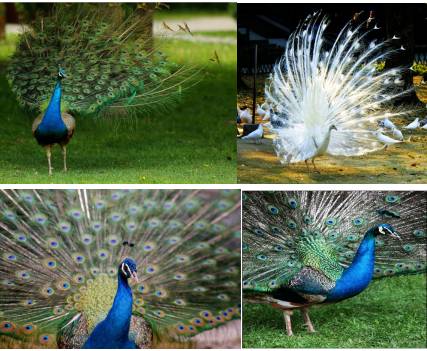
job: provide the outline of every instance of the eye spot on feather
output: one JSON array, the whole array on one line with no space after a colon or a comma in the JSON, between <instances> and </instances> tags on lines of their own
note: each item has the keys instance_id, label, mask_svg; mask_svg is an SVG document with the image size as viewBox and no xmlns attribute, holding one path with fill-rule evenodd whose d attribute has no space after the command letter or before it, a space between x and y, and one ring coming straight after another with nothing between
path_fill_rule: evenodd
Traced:
<instances>
[{"instance_id":1,"label":"eye spot on feather","mask_svg":"<svg viewBox=\"0 0 427 351\"><path fill-rule=\"evenodd\" d=\"M263 254L260 254L256 256L257 259L263 261L267 260L267 256Z\"/></svg>"},{"instance_id":2,"label":"eye spot on feather","mask_svg":"<svg viewBox=\"0 0 427 351\"><path fill-rule=\"evenodd\" d=\"M22 301L21 304L26 307L30 307L34 305L35 305L35 301L32 299L26 299Z\"/></svg>"},{"instance_id":3,"label":"eye spot on feather","mask_svg":"<svg viewBox=\"0 0 427 351\"><path fill-rule=\"evenodd\" d=\"M275 245L274 247L274 251L281 252L282 252L286 249L281 245Z\"/></svg>"},{"instance_id":4,"label":"eye spot on feather","mask_svg":"<svg viewBox=\"0 0 427 351\"><path fill-rule=\"evenodd\" d=\"M83 235L81 240L84 245L89 245L93 242L93 238L92 235L88 234L85 234Z\"/></svg>"},{"instance_id":5,"label":"eye spot on feather","mask_svg":"<svg viewBox=\"0 0 427 351\"><path fill-rule=\"evenodd\" d=\"M273 235L277 235L281 233L281 229L280 228L276 226L272 226L271 229L271 231Z\"/></svg>"},{"instance_id":6,"label":"eye spot on feather","mask_svg":"<svg viewBox=\"0 0 427 351\"><path fill-rule=\"evenodd\" d=\"M145 294L149 292L149 288L148 285L144 284L143 285L142 283L137 286L137 291L143 294Z\"/></svg>"},{"instance_id":7,"label":"eye spot on feather","mask_svg":"<svg viewBox=\"0 0 427 351\"><path fill-rule=\"evenodd\" d=\"M406 244L402 246L402 247L405 252L410 253L414 251L414 246L411 244Z\"/></svg>"},{"instance_id":8,"label":"eye spot on feather","mask_svg":"<svg viewBox=\"0 0 427 351\"><path fill-rule=\"evenodd\" d=\"M218 210L223 211L227 210L227 209L231 208L232 204L232 202L226 200L222 200L218 202L216 206Z\"/></svg>"},{"instance_id":9,"label":"eye spot on feather","mask_svg":"<svg viewBox=\"0 0 427 351\"><path fill-rule=\"evenodd\" d=\"M272 288L272 289L277 287L277 283L276 280L271 280L268 284L269 287Z\"/></svg>"},{"instance_id":10,"label":"eye spot on feather","mask_svg":"<svg viewBox=\"0 0 427 351\"><path fill-rule=\"evenodd\" d=\"M159 289L155 291L154 294L156 297L163 298L167 297L167 295L168 295L166 290L164 289Z\"/></svg>"},{"instance_id":11,"label":"eye spot on feather","mask_svg":"<svg viewBox=\"0 0 427 351\"><path fill-rule=\"evenodd\" d=\"M99 222L93 222L91 225L92 230L93 230L98 233L99 232L101 231L103 227L101 223Z\"/></svg>"},{"instance_id":12,"label":"eye spot on feather","mask_svg":"<svg viewBox=\"0 0 427 351\"><path fill-rule=\"evenodd\" d=\"M425 238L426 236L426 235L425 231L421 229L418 229L413 231L413 235L417 238Z\"/></svg>"},{"instance_id":13,"label":"eye spot on feather","mask_svg":"<svg viewBox=\"0 0 427 351\"><path fill-rule=\"evenodd\" d=\"M58 223L58 229L61 233L66 234L67 234L71 231L71 227L70 223L66 222L62 222Z\"/></svg>"},{"instance_id":14,"label":"eye spot on feather","mask_svg":"<svg viewBox=\"0 0 427 351\"><path fill-rule=\"evenodd\" d=\"M99 210L104 209L106 206L106 202L101 200L99 200L95 202L95 208Z\"/></svg>"},{"instance_id":15,"label":"eye spot on feather","mask_svg":"<svg viewBox=\"0 0 427 351\"><path fill-rule=\"evenodd\" d=\"M27 335L31 334L35 331L36 327L33 324L29 323L28 324L24 324L21 329L23 333Z\"/></svg>"},{"instance_id":16,"label":"eye spot on feather","mask_svg":"<svg viewBox=\"0 0 427 351\"><path fill-rule=\"evenodd\" d=\"M390 204L398 202L400 199L400 197L396 195L390 194L385 197L385 202Z\"/></svg>"},{"instance_id":17,"label":"eye spot on feather","mask_svg":"<svg viewBox=\"0 0 427 351\"><path fill-rule=\"evenodd\" d=\"M268 205L267 207L270 213L274 215L277 215L279 213L279 209L276 207L272 205Z\"/></svg>"},{"instance_id":18,"label":"eye spot on feather","mask_svg":"<svg viewBox=\"0 0 427 351\"><path fill-rule=\"evenodd\" d=\"M328 238L332 240L336 240L339 236L339 233L335 231L330 231L328 234Z\"/></svg>"},{"instance_id":19,"label":"eye spot on feather","mask_svg":"<svg viewBox=\"0 0 427 351\"><path fill-rule=\"evenodd\" d=\"M148 267L147 265L146 271L148 274L152 274L156 272L156 268L153 266L149 265Z\"/></svg>"},{"instance_id":20,"label":"eye spot on feather","mask_svg":"<svg viewBox=\"0 0 427 351\"><path fill-rule=\"evenodd\" d=\"M9 321L3 321L1 322L0 323L0 331L5 333L9 333L14 331L16 327L15 324Z\"/></svg>"},{"instance_id":21,"label":"eye spot on feather","mask_svg":"<svg viewBox=\"0 0 427 351\"><path fill-rule=\"evenodd\" d=\"M33 217L33 221L38 224L43 225L47 223L47 217L43 214L35 214Z\"/></svg>"},{"instance_id":22,"label":"eye spot on feather","mask_svg":"<svg viewBox=\"0 0 427 351\"><path fill-rule=\"evenodd\" d=\"M20 242L22 243L27 241L27 238L25 234L20 233L18 234L14 234L15 239Z\"/></svg>"},{"instance_id":23,"label":"eye spot on feather","mask_svg":"<svg viewBox=\"0 0 427 351\"><path fill-rule=\"evenodd\" d=\"M158 310L154 311L154 313L156 316L160 318L164 318L166 315L167 314L163 311L161 310Z\"/></svg>"},{"instance_id":24,"label":"eye spot on feather","mask_svg":"<svg viewBox=\"0 0 427 351\"><path fill-rule=\"evenodd\" d=\"M41 344L46 344L50 342L53 338L52 336L46 334L39 336L39 340Z\"/></svg>"},{"instance_id":25,"label":"eye spot on feather","mask_svg":"<svg viewBox=\"0 0 427 351\"><path fill-rule=\"evenodd\" d=\"M346 235L346 240L350 242L356 242L358 239L359 238L357 234L351 234L347 236Z\"/></svg>"},{"instance_id":26,"label":"eye spot on feather","mask_svg":"<svg viewBox=\"0 0 427 351\"><path fill-rule=\"evenodd\" d=\"M31 277L29 272L24 270L20 270L22 271L17 271L16 274L17 277L25 280L31 279L29 278Z\"/></svg>"},{"instance_id":27,"label":"eye spot on feather","mask_svg":"<svg viewBox=\"0 0 427 351\"><path fill-rule=\"evenodd\" d=\"M263 236L264 234L264 233L261 229L257 228L254 230L254 233L258 236Z\"/></svg>"},{"instance_id":28,"label":"eye spot on feather","mask_svg":"<svg viewBox=\"0 0 427 351\"><path fill-rule=\"evenodd\" d=\"M179 306L181 306L185 305L185 301L181 299L178 299L174 300L174 303Z\"/></svg>"},{"instance_id":29,"label":"eye spot on feather","mask_svg":"<svg viewBox=\"0 0 427 351\"><path fill-rule=\"evenodd\" d=\"M83 214L82 211L81 211L77 209L74 209L69 212L71 217L76 220L79 220L83 218Z\"/></svg>"},{"instance_id":30,"label":"eye spot on feather","mask_svg":"<svg viewBox=\"0 0 427 351\"><path fill-rule=\"evenodd\" d=\"M325 224L326 225L330 227L335 226L337 223L337 219L332 217L328 217L330 218L326 218L324 222Z\"/></svg>"},{"instance_id":31,"label":"eye spot on feather","mask_svg":"<svg viewBox=\"0 0 427 351\"><path fill-rule=\"evenodd\" d=\"M388 276L392 275L396 273L395 270L394 270L390 268L384 270L384 274Z\"/></svg>"},{"instance_id":32,"label":"eye spot on feather","mask_svg":"<svg viewBox=\"0 0 427 351\"><path fill-rule=\"evenodd\" d=\"M208 289L204 287L200 286L198 286L194 288L193 291L195 292L202 293L207 291Z\"/></svg>"},{"instance_id":33,"label":"eye spot on feather","mask_svg":"<svg viewBox=\"0 0 427 351\"><path fill-rule=\"evenodd\" d=\"M60 306L55 306L52 311L54 315L60 315L64 313L65 312L64 309Z\"/></svg>"},{"instance_id":34,"label":"eye spot on feather","mask_svg":"<svg viewBox=\"0 0 427 351\"><path fill-rule=\"evenodd\" d=\"M3 258L8 261L15 262L13 261L17 261L17 256L15 254L9 253L5 253L4 255L3 253Z\"/></svg>"},{"instance_id":35,"label":"eye spot on feather","mask_svg":"<svg viewBox=\"0 0 427 351\"><path fill-rule=\"evenodd\" d=\"M288 199L287 203L290 208L292 209L296 209L298 206L299 205L297 200L293 198L289 198L291 199Z\"/></svg>"},{"instance_id":36,"label":"eye spot on feather","mask_svg":"<svg viewBox=\"0 0 427 351\"><path fill-rule=\"evenodd\" d=\"M297 226L296 222L290 219L287 222L287 227L290 229L294 230L298 227Z\"/></svg>"},{"instance_id":37,"label":"eye spot on feather","mask_svg":"<svg viewBox=\"0 0 427 351\"><path fill-rule=\"evenodd\" d=\"M360 217L356 217L358 218L353 219L352 224L353 222L353 225L358 227L363 225L364 223L364 219Z\"/></svg>"},{"instance_id":38,"label":"eye spot on feather","mask_svg":"<svg viewBox=\"0 0 427 351\"><path fill-rule=\"evenodd\" d=\"M223 293L222 294L218 294L217 297L219 300L224 301L229 301L230 299L228 295Z\"/></svg>"},{"instance_id":39,"label":"eye spot on feather","mask_svg":"<svg viewBox=\"0 0 427 351\"><path fill-rule=\"evenodd\" d=\"M314 224L312 223L314 222L312 217L309 215L304 215L303 220L304 223L308 225Z\"/></svg>"},{"instance_id":40,"label":"eye spot on feather","mask_svg":"<svg viewBox=\"0 0 427 351\"><path fill-rule=\"evenodd\" d=\"M112 213L110 216L111 221L115 222L115 223L119 222L123 218L122 214L118 213Z\"/></svg>"},{"instance_id":41,"label":"eye spot on feather","mask_svg":"<svg viewBox=\"0 0 427 351\"><path fill-rule=\"evenodd\" d=\"M61 246L60 245L58 240L54 238L49 238L48 241L48 246L53 249L57 249Z\"/></svg>"}]
</instances>

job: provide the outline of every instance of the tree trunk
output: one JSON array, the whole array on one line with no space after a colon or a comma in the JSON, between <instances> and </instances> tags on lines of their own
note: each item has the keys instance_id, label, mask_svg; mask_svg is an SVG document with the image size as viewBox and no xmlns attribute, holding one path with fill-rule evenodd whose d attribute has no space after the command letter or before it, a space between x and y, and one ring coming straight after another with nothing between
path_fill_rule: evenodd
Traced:
<instances>
[{"instance_id":1,"label":"tree trunk","mask_svg":"<svg viewBox=\"0 0 427 351\"><path fill-rule=\"evenodd\" d=\"M4 3L0 3L0 40L4 39L5 37L6 15L6 6Z\"/></svg>"}]
</instances>

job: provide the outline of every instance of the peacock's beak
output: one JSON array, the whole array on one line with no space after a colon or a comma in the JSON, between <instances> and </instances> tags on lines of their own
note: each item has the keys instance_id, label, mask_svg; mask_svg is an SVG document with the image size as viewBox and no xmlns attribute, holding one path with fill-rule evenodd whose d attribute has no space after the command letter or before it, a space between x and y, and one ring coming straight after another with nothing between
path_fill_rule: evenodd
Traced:
<instances>
[{"instance_id":1,"label":"peacock's beak","mask_svg":"<svg viewBox=\"0 0 427 351\"><path fill-rule=\"evenodd\" d=\"M401 237L397 234L399 233L393 232L391 232L390 236L393 238L397 239L401 241L402 241Z\"/></svg>"},{"instance_id":2,"label":"peacock's beak","mask_svg":"<svg viewBox=\"0 0 427 351\"><path fill-rule=\"evenodd\" d=\"M137 272L135 271L133 272L131 272L131 277L133 278L131 278L133 282L138 283L139 283L138 276L137 277Z\"/></svg>"}]
</instances>

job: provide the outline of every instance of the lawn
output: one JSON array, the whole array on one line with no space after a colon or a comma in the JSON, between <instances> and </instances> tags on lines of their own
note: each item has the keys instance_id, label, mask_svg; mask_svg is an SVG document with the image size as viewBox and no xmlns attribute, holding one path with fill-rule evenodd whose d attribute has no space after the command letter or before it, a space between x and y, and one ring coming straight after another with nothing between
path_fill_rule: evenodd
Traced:
<instances>
[{"instance_id":1,"label":"lawn","mask_svg":"<svg viewBox=\"0 0 427 351\"><path fill-rule=\"evenodd\" d=\"M315 334L309 334L303 324L302 318L299 312L295 312L292 318L294 337L288 337L285 332L282 312L265 305L244 304L243 315L243 348L250 348L406 348L426 348L426 280L425 275L417 275L388 278L373 282L367 290L357 296L339 303L311 309L310 317L316 330Z\"/></svg>"},{"instance_id":2,"label":"lawn","mask_svg":"<svg viewBox=\"0 0 427 351\"><path fill-rule=\"evenodd\" d=\"M2 183L184 183L236 183L236 151L234 117L236 89L236 45L191 42L173 39L162 39L162 49L172 61L204 67L204 72L200 83L185 93L179 106L168 113L140 116L135 120L102 120L86 119L76 116L76 132L68 147L68 173L62 172L62 158L59 147L53 149L53 177L47 176L47 163L44 150L38 146L31 134L31 125L35 116L28 114L18 106L8 86L4 73L8 58L13 51L15 36L4 42L0 42L0 124L0 178ZM221 64L209 61L215 50L218 54Z\"/></svg>"}]
</instances>

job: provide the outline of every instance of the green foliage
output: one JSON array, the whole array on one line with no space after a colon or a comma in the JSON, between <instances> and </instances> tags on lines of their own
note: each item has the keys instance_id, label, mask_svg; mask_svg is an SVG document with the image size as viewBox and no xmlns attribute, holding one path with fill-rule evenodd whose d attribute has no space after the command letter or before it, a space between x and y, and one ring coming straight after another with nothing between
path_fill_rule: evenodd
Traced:
<instances>
[{"instance_id":1,"label":"green foliage","mask_svg":"<svg viewBox=\"0 0 427 351\"><path fill-rule=\"evenodd\" d=\"M389 348L426 348L426 275L411 276L387 278L378 281L374 281L366 291L355 297L336 304L327 305L311 309L310 317L316 330L316 334L309 334L303 325L303 321L299 312L295 312L292 318L294 337L286 336L282 313L278 310L265 305L244 304L243 315L243 348L250 348Z\"/></svg>"}]
</instances>

